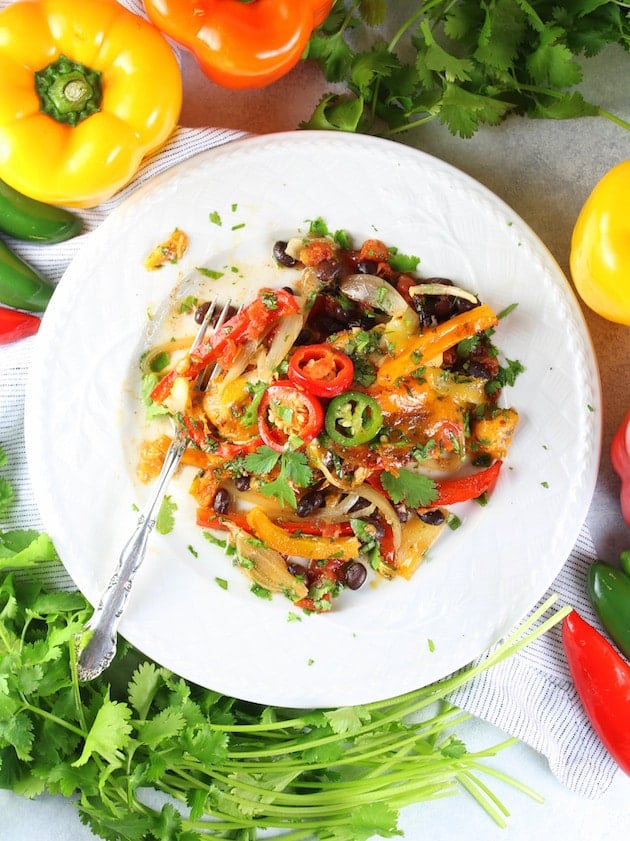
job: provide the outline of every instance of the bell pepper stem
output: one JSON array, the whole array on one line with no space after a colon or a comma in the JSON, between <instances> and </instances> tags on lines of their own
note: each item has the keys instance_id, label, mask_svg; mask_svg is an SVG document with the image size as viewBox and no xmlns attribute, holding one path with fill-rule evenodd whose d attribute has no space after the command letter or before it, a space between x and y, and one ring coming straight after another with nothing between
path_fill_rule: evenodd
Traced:
<instances>
[{"instance_id":1,"label":"bell pepper stem","mask_svg":"<svg viewBox=\"0 0 630 841\"><path fill-rule=\"evenodd\" d=\"M100 111L102 98L101 73L69 59L62 55L56 60L34 74L35 88L40 100L40 110L59 122L74 126L94 113Z\"/></svg>"}]
</instances>

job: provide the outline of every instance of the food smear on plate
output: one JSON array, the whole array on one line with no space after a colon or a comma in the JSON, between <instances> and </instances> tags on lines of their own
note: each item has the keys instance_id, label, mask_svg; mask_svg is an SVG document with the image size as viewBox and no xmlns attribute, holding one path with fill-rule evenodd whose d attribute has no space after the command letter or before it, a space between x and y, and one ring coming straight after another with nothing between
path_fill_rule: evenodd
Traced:
<instances>
[{"instance_id":1,"label":"food smear on plate","mask_svg":"<svg viewBox=\"0 0 630 841\"><path fill-rule=\"evenodd\" d=\"M323 220L315 220L307 233L271 245L278 275L277 287L263 288L208 335L196 352L188 354L191 339L209 304L190 295L177 313L183 335L154 345L141 359L148 415L168 415L187 432L189 443L183 463L193 468L190 489L196 504L198 527L211 532L260 594L281 593L307 612L329 612L341 591L360 589L368 580L410 578L437 539L462 522L449 507L472 499L486 504L498 479L518 421L517 410L502 405L501 395L524 368L513 359L502 364L494 338L502 315L449 278L420 278L417 260L374 238L355 246L345 231L329 232ZM166 433L142 443L138 468L142 481L156 478L171 438Z\"/></svg>"}]
</instances>

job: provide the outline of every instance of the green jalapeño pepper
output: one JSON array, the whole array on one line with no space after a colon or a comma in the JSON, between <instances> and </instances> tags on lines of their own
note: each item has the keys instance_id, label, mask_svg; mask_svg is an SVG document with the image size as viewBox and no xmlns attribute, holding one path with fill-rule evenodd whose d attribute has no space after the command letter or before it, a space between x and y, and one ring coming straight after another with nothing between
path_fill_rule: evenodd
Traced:
<instances>
[{"instance_id":1,"label":"green jalape\u00f1o pepper","mask_svg":"<svg viewBox=\"0 0 630 841\"><path fill-rule=\"evenodd\" d=\"M361 392L349 391L332 399L327 408L325 419L325 429L332 441L343 446L350 447L366 443L373 439L382 427L383 419L380 407L374 398Z\"/></svg>"},{"instance_id":2,"label":"green jalape\u00f1o pepper","mask_svg":"<svg viewBox=\"0 0 630 841\"><path fill-rule=\"evenodd\" d=\"M598 560L589 567L587 582L589 596L599 618L610 637L625 656L630 658L630 576L623 570Z\"/></svg>"},{"instance_id":3,"label":"green jalape\u00f1o pepper","mask_svg":"<svg viewBox=\"0 0 630 841\"><path fill-rule=\"evenodd\" d=\"M45 310L54 290L52 285L32 267L16 255L4 242L0 239L0 303L17 309L41 312Z\"/></svg>"},{"instance_id":4,"label":"green jalape\u00f1o pepper","mask_svg":"<svg viewBox=\"0 0 630 841\"><path fill-rule=\"evenodd\" d=\"M82 219L76 214L69 210L42 202L23 195L0 179L0 230L6 234L20 240L46 243L56 243L70 239L81 232L83 224Z\"/></svg>"}]
</instances>

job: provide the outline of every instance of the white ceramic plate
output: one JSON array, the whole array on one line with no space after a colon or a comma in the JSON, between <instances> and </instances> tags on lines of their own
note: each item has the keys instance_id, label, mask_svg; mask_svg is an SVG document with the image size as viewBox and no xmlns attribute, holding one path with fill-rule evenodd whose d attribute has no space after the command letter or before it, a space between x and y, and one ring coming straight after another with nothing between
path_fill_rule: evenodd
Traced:
<instances>
[{"instance_id":1,"label":"white ceramic plate","mask_svg":"<svg viewBox=\"0 0 630 841\"><path fill-rule=\"evenodd\" d=\"M397 580L343 595L330 614L290 621L291 603L279 596L268 602L251 595L246 578L196 529L186 474L171 487L179 508L172 533L153 536L120 627L121 634L158 662L193 681L240 698L279 705L320 706L368 702L416 688L453 672L501 638L542 596L562 566L582 526L595 484L600 448L599 378L587 330L569 285L544 245L513 211L477 182L438 160L394 142L337 133L297 132L235 141L176 166L133 194L93 233L60 282L39 333L27 394L26 428L30 470L41 515L72 578L93 604L98 599L149 491L135 477L141 413L137 400L138 359L147 335L148 316L158 317L181 277L201 264L221 271L236 295L249 299L262 284L279 281L270 255L273 243L307 227L306 220L323 217L331 229L345 228L357 242L372 235L419 257L422 276L446 276L478 294L498 312L516 301L518 308L498 327L497 342L507 359L520 360L527 369L505 396L522 416L513 445L488 507L470 503L457 508L464 525L441 538L411 581ZM177 226L190 236L190 249L181 262L150 273L143 268L144 258ZM228 580L227 590L217 585L216 578Z\"/></svg>"}]
</instances>

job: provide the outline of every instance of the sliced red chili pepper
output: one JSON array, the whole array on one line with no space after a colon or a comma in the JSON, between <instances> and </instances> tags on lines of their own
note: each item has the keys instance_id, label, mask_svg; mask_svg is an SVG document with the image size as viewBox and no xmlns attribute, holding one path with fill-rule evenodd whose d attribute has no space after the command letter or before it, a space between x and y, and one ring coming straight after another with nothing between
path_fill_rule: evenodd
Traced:
<instances>
[{"instance_id":1,"label":"sliced red chili pepper","mask_svg":"<svg viewBox=\"0 0 630 841\"><path fill-rule=\"evenodd\" d=\"M457 478L435 481L438 496L432 503L430 507L437 507L446 506L477 498L490 489L497 479L502 464L502 460L497 460L486 469L470 475Z\"/></svg>"},{"instance_id":2,"label":"sliced red chili pepper","mask_svg":"<svg viewBox=\"0 0 630 841\"><path fill-rule=\"evenodd\" d=\"M258 417L258 424L260 435L266 445L281 453L292 436L296 436L303 442L309 442L317 436L324 424L324 414L322 406L317 398L298 388L289 379L275 382L267 388L259 404Z\"/></svg>"},{"instance_id":3,"label":"sliced red chili pepper","mask_svg":"<svg viewBox=\"0 0 630 841\"><path fill-rule=\"evenodd\" d=\"M4 307L0 307L0 344L7 344L33 335L38 331L41 321L39 317L32 314Z\"/></svg>"},{"instance_id":4,"label":"sliced red chili pepper","mask_svg":"<svg viewBox=\"0 0 630 841\"><path fill-rule=\"evenodd\" d=\"M432 436L435 441L439 451L442 453L449 453L461 451L463 436L463 426L455 421L447 419L444 419L436 430Z\"/></svg>"},{"instance_id":5,"label":"sliced red chili pepper","mask_svg":"<svg viewBox=\"0 0 630 841\"><path fill-rule=\"evenodd\" d=\"M354 366L352 360L344 353L326 344L316 344L300 346L291 357L289 361L287 376L290 380L297 385L318 396L327 398L337 396L348 390L353 381L354 373Z\"/></svg>"},{"instance_id":6,"label":"sliced red chili pepper","mask_svg":"<svg viewBox=\"0 0 630 841\"><path fill-rule=\"evenodd\" d=\"M620 656L607 639L574 610L565 617L562 626L562 640L569 668L577 693L594 730L615 761L626 774L630 774L630 729L627 724L630 719L630 665Z\"/></svg>"}]
</instances>

